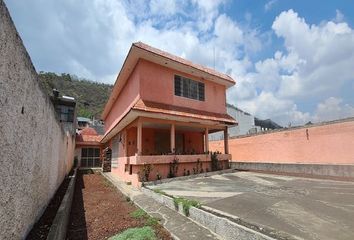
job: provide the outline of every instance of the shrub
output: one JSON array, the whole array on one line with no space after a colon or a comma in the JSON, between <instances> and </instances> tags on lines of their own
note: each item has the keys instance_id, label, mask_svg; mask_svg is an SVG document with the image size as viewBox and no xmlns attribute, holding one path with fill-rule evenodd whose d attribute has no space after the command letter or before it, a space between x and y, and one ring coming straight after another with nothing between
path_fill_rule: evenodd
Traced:
<instances>
[{"instance_id":1,"label":"shrub","mask_svg":"<svg viewBox=\"0 0 354 240\"><path fill-rule=\"evenodd\" d=\"M168 176L166 177L170 178L173 178L177 176L178 169L178 165L179 161L177 157L175 156L174 160L171 163L170 161L169 167L170 167Z\"/></svg>"},{"instance_id":2,"label":"shrub","mask_svg":"<svg viewBox=\"0 0 354 240\"><path fill-rule=\"evenodd\" d=\"M148 182L149 180L150 173L153 169L153 165L149 164L145 164L145 162L142 168L140 172L139 170L139 174L138 172L140 182L145 183L143 182Z\"/></svg>"},{"instance_id":3,"label":"shrub","mask_svg":"<svg viewBox=\"0 0 354 240\"><path fill-rule=\"evenodd\" d=\"M215 152L212 152L211 155L211 170L213 171L217 171L218 169L218 161L217 154L219 153Z\"/></svg>"}]
</instances>

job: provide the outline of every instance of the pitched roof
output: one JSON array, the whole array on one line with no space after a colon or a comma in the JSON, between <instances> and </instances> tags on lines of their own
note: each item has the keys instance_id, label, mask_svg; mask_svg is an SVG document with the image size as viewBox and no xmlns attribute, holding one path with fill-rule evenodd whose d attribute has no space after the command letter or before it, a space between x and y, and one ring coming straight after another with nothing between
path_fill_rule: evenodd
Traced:
<instances>
[{"instance_id":1,"label":"pitched roof","mask_svg":"<svg viewBox=\"0 0 354 240\"><path fill-rule=\"evenodd\" d=\"M229 124L235 124L236 122L232 117L227 114L222 114L209 112L200 110L196 110L188 108L175 106L171 105L147 101L141 99L131 108L137 110L138 110L155 113L159 113L173 115L177 116L188 117L205 120L209 120L223 122Z\"/></svg>"},{"instance_id":2,"label":"pitched roof","mask_svg":"<svg viewBox=\"0 0 354 240\"><path fill-rule=\"evenodd\" d=\"M95 129L88 127L79 131L78 135L76 137L76 144L79 145L95 145L99 144L103 136L102 135L98 135Z\"/></svg>"}]
</instances>

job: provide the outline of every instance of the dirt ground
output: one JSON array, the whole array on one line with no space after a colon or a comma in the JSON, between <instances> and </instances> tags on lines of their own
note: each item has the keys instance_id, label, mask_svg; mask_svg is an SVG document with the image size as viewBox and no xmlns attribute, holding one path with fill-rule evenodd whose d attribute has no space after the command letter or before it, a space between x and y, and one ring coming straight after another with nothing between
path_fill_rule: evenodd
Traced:
<instances>
[{"instance_id":1,"label":"dirt ground","mask_svg":"<svg viewBox=\"0 0 354 240\"><path fill-rule=\"evenodd\" d=\"M131 213L138 209L132 203L107 180L99 173L86 174L79 172L77 180L67 235L67 239L106 239L129 228L136 227L143 227L146 223L146 219L142 218L138 219L131 216ZM159 239L172 239L169 233L160 225L154 225L154 229Z\"/></svg>"}]
</instances>

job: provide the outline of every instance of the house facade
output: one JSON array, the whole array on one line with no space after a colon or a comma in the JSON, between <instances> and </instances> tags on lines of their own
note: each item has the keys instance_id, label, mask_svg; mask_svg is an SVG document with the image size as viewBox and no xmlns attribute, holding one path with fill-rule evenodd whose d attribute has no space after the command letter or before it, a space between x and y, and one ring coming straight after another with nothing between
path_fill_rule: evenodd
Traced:
<instances>
[{"instance_id":1,"label":"house facade","mask_svg":"<svg viewBox=\"0 0 354 240\"><path fill-rule=\"evenodd\" d=\"M105 122L105 133L101 141L104 147L109 147L112 151L112 171L124 180L138 186L141 181L149 181L169 177L180 176L207 171L216 170L210 162L217 157L218 169L227 168L231 157L228 153L228 141L225 137L224 152L211 156L209 153L208 134L220 131L227 136L227 127L237 122L226 113L226 89L234 85L235 81L231 77L149 46L143 43L139 42L133 44L118 76L109 99L102 114L102 118Z\"/></svg>"}]
</instances>

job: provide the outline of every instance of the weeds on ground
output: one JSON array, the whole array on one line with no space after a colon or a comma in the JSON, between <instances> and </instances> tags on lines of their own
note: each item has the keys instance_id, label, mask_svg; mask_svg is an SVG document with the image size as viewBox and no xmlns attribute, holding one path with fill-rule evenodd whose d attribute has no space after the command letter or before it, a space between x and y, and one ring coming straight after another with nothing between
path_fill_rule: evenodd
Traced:
<instances>
[{"instance_id":1,"label":"weeds on ground","mask_svg":"<svg viewBox=\"0 0 354 240\"><path fill-rule=\"evenodd\" d=\"M168 194L162 190L158 188L154 188L156 189L152 189L152 191L158 194L164 195L169 197L174 198L173 196Z\"/></svg>"},{"instance_id":2,"label":"weeds on ground","mask_svg":"<svg viewBox=\"0 0 354 240\"><path fill-rule=\"evenodd\" d=\"M159 223L159 219L158 219L154 217L149 216L147 220L146 221L145 225L148 226L149 226L153 227L158 225Z\"/></svg>"},{"instance_id":3,"label":"weeds on ground","mask_svg":"<svg viewBox=\"0 0 354 240\"><path fill-rule=\"evenodd\" d=\"M178 198L174 198L174 203L177 210L179 206L179 204L182 204L184 214L187 216L189 216L189 211L192 206L200 209L201 205L198 201L194 200L192 200L180 197L176 197Z\"/></svg>"},{"instance_id":4,"label":"weeds on ground","mask_svg":"<svg viewBox=\"0 0 354 240\"><path fill-rule=\"evenodd\" d=\"M155 226L159 223L159 219L152 217L145 212L145 211L141 209L138 209L136 210L130 214L131 216L131 217L139 219L145 219L145 226L150 226L154 227Z\"/></svg>"},{"instance_id":5,"label":"weeds on ground","mask_svg":"<svg viewBox=\"0 0 354 240\"><path fill-rule=\"evenodd\" d=\"M157 238L155 233L153 229L149 226L144 226L146 227L136 228L130 228L121 233L118 234L109 238L109 240L130 240L134 239L138 240L156 240Z\"/></svg>"},{"instance_id":6,"label":"weeds on ground","mask_svg":"<svg viewBox=\"0 0 354 240\"><path fill-rule=\"evenodd\" d=\"M136 218L144 218L148 215L147 214L144 210L140 209L135 210L134 212L130 213L131 217Z\"/></svg>"},{"instance_id":7,"label":"weeds on ground","mask_svg":"<svg viewBox=\"0 0 354 240\"><path fill-rule=\"evenodd\" d=\"M202 204L195 200L192 200L181 197L175 197L166 193L162 190L158 188L154 188L156 189L152 189L155 193L164 195L169 197L173 199L176 210L177 209L179 208L179 204L181 203L183 208L183 211L186 216L189 216L189 210L191 206L198 208L200 208Z\"/></svg>"},{"instance_id":8,"label":"weeds on ground","mask_svg":"<svg viewBox=\"0 0 354 240\"><path fill-rule=\"evenodd\" d=\"M167 195L166 192L165 192L162 190L158 188L154 188L156 189L152 189L152 191L158 194L165 195Z\"/></svg>"}]
</instances>

